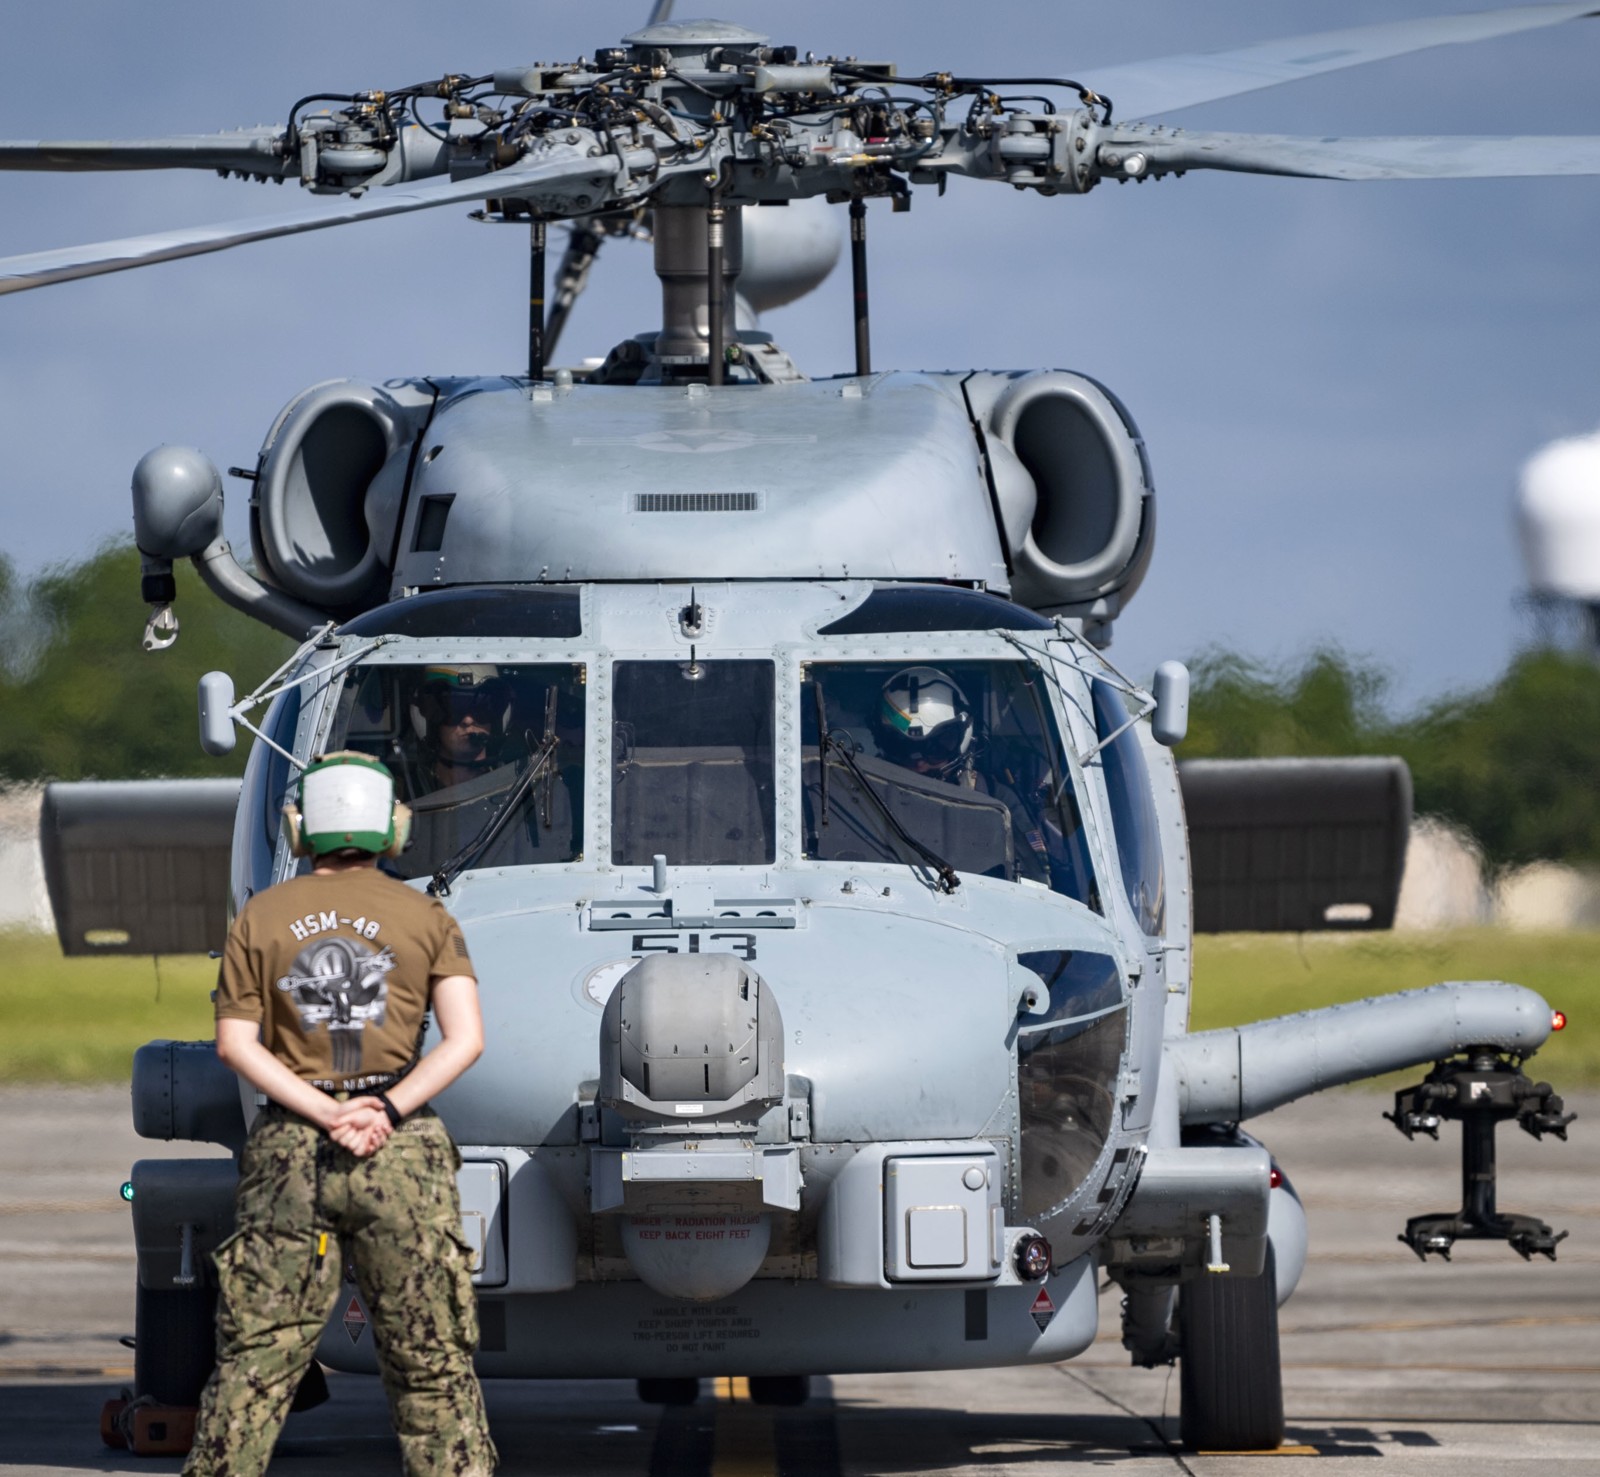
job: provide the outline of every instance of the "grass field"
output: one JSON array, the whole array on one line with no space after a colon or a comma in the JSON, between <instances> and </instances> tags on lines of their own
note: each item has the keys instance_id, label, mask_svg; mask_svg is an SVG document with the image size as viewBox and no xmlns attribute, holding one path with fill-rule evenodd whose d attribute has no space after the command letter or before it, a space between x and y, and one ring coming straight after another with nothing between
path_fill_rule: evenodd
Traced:
<instances>
[{"instance_id":1,"label":"grass field","mask_svg":"<svg viewBox=\"0 0 1600 1477\"><path fill-rule=\"evenodd\" d=\"M1197 951L1193 1027L1206 1029L1449 980L1500 979L1528 985L1570 1016L1571 1024L1539 1053L1535 1075L1551 1079L1559 1089L1600 1085L1600 934L1516 934L1483 930L1436 935L1234 935L1202 938ZM131 959L63 959L52 936L28 933L0 933L0 957L7 964L0 994L0 1081L113 1082L127 1080L133 1050L151 1038L204 1039L211 1035L210 993L217 966L205 958Z\"/></svg>"},{"instance_id":2,"label":"grass field","mask_svg":"<svg viewBox=\"0 0 1600 1477\"><path fill-rule=\"evenodd\" d=\"M1197 944L1191 1026L1203 1030L1447 981L1500 979L1533 988L1570 1019L1566 1030L1551 1037L1529 1069L1531 1077L1550 1080L1558 1089L1600 1086L1600 933L1516 933L1483 929L1436 934L1225 935L1202 937Z\"/></svg>"},{"instance_id":3,"label":"grass field","mask_svg":"<svg viewBox=\"0 0 1600 1477\"><path fill-rule=\"evenodd\" d=\"M152 958L63 958L53 934L11 931L0 935L0 1081L45 1081L79 1083L128 1081L133 1050L151 1039L207 1039L213 1034L210 992L215 983L216 963L202 956Z\"/></svg>"}]
</instances>

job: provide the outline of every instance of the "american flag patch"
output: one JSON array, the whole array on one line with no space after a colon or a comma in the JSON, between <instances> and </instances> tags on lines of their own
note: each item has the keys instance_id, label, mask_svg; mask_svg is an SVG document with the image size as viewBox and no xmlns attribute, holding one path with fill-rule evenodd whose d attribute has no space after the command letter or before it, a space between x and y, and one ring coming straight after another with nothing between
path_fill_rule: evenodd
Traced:
<instances>
[{"instance_id":1,"label":"american flag patch","mask_svg":"<svg viewBox=\"0 0 1600 1477\"><path fill-rule=\"evenodd\" d=\"M1046 845L1040 829L1035 828L1025 832L1025 837L1029 845L1038 853L1042 855L1046 853Z\"/></svg>"}]
</instances>

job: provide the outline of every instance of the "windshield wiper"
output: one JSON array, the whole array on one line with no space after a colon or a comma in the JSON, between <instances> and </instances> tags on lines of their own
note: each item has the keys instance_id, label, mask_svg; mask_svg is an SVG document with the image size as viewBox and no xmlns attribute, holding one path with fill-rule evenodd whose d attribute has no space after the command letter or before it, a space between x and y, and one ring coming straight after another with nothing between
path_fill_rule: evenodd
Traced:
<instances>
[{"instance_id":1,"label":"windshield wiper","mask_svg":"<svg viewBox=\"0 0 1600 1477\"><path fill-rule=\"evenodd\" d=\"M827 748L830 737L826 714L825 700L820 681L814 677L812 682L819 740L819 828L825 828L830 824L829 809L829 782L827 760Z\"/></svg>"},{"instance_id":2,"label":"windshield wiper","mask_svg":"<svg viewBox=\"0 0 1600 1477\"><path fill-rule=\"evenodd\" d=\"M512 788L505 800L474 837L435 870L426 890L428 895L436 897L448 894L451 882L464 870L473 864L498 838L508 821L552 762L560 741L549 731L537 747L531 750L531 762Z\"/></svg>"},{"instance_id":3,"label":"windshield wiper","mask_svg":"<svg viewBox=\"0 0 1600 1477\"><path fill-rule=\"evenodd\" d=\"M920 857L936 875L938 889L948 894L953 893L960 884L960 880L952 865L912 835L893 813L856 762L854 741L847 737L819 728L819 768L825 788L829 752L837 755L893 833Z\"/></svg>"}]
</instances>

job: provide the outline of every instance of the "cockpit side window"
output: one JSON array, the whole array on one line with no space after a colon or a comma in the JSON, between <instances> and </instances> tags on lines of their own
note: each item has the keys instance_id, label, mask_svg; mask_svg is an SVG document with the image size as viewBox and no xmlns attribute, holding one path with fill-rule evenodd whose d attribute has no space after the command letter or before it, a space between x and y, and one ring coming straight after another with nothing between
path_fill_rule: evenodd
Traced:
<instances>
[{"instance_id":1,"label":"cockpit side window","mask_svg":"<svg viewBox=\"0 0 1600 1477\"><path fill-rule=\"evenodd\" d=\"M384 860L383 868L402 878L429 876L491 829L503 809L508 813L491 841L470 862L476 868L572 862L582 854L585 734L583 665L570 663L536 664L442 663L372 664L353 668L343 680L326 749L353 749L381 759L395 775L398 795L413 811L411 844L399 857Z\"/></svg>"},{"instance_id":2,"label":"cockpit side window","mask_svg":"<svg viewBox=\"0 0 1600 1477\"><path fill-rule=\"evenodd\" d=\"M1160 831L1148 769L1134 728L1128 725L1128 712L1121 694L1102 680L1091 683L1097 735L1103 741L1121 728L1121 734L1101 750L1101 761L1111 809L1123 884L1141 930L1153 938L1164 934L1166 907L1163 857Z\"/></svg>"},{"instance_id":3,"label":"cockpit side window","mask_svg":"<svg viewBox=\"0 0 1600 1477\"><path fill-rule=\"evenodd\" d=\"M269 744L256 740L247 763L241 791L241 824L236 827L233 863L235 909L270 884L282 809L290 775L290 761ZM261 725L263 733L282 749L293 751L302 702L303 686L286 688L273 700Z\"/></svg>"},{"instance_id":4,"label":"cockpit side window","mask_svg":"<svg viewBox=\"0 0 1600 1477\"><path fill-rule=\"evenodd\" d=\"M832 861L926 862L900 832L908 834L960 872L1040 883L1098 910L1100 901L1080 814L1039 671L1018 661L942 661L922 663L811 663L802 695L804 847L807 857ZM825 727L828 736L825 796L818 738Z\"/></svg>"},{"instance_id":5,"label":"cockpit side window","mask_svg":"<svg viewBox=\"0 0 1600 1477\"><path fill-rule=\"evenodd\" d=\"M682 865L761 865L775 861L774 667L769 660L655 661L615 662L611 858L614 865L649 865L656 854Z\"/></svg>"}]
</instances>

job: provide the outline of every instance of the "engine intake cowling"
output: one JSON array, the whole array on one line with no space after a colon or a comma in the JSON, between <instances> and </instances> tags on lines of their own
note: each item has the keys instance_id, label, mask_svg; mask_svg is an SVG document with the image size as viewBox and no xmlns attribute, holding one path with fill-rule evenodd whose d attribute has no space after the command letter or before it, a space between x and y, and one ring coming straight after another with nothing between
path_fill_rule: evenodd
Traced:
<instances>
[{"instance_id":1,"label":"engine intake cowling","mask_svg":"<svg viewBox=\"0 0 1600 1477\"><path fill-rule=\"evenodd\" d=\"M252 537L258 562L273 584L320 609L347 610L382 598L390 549L382 533L383 509L368 504L397 502L415 430L409 410L384 389L351 380L317 385L298 396L277 418L264 444L252 507ZM395 481L394 498L382 497L384 483Z\"/></svg>"},{"instance_id":2,"label":"engine intake cowling","mask_svg":"<svg viewBox=\"0 0 1600 1477\"><path fill-rule=\"evenodd\" d=\"M1038 610L1108 620L1118 613L1143 578L1154 544L1154 489L1142 440L1129 414L1113 394L1091 378L1065 371L1043 371L1012 376L978 375L966 382L969 403L984 432L991 481L1012 564L1012 594L1017 601Z\"/></svg>"}]
</instances>

